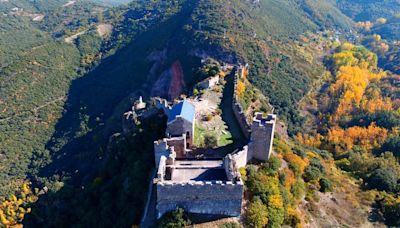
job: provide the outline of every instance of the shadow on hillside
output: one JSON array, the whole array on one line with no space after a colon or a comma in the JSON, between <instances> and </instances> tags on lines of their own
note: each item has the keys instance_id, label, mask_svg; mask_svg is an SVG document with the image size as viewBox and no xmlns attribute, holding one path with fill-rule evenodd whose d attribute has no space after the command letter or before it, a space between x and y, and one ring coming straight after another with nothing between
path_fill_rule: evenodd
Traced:
<instances>
[{"instance_id":1,"label":"shadow on hillside","mask_svg":"<svg viewBox=\"0 0 400 228\"><path fill-rule=\"evenodd\" d=\"M72 224L80 224L80 221L70 221L71 217L84 220L86 213L82 208L66 208L75 198L74 194L79 194L79 190L91 182L107 159L107 145L109 136L121 130L120 124L123 112L128 109L132 100L127 98L134 96L134 92L139 90L148 93L149 89L144 85L147 81L146 77L151 66L145 58L151 51L166 45L167 40L179 29L191 13L189 4L186 10L161 23L144 33L138 35L136 39L110 57L106 58L92 71L72 82L68 94L68 99L64 106L64 113L57 123L51 140L47 143L46 148L52 155L52 159L50 163L41 169L37 175L39 180L48 183L53 183L53 187L60 189L56 192L50 192L42 196L32 207L32 213L23 221L27 227L40 227L47 226L68 227ZM115 220L120 213L131 213L133 212L110 211L110 220ZM95 199L88 199L83 202L87 209L91 201L98 203L102 197ZM143 194L143 192L132 192L132 194ZM52 208L59 209L58 212L50 210ZM177 49L180 47L172 47L172 50ZM104 194L113 194L113 192L107 192ZM76 215L83 215L82 219ZM133 219L138 219L136 214ZM144 181L143 185L148 186Z\"/></svg>"}]
</instances>

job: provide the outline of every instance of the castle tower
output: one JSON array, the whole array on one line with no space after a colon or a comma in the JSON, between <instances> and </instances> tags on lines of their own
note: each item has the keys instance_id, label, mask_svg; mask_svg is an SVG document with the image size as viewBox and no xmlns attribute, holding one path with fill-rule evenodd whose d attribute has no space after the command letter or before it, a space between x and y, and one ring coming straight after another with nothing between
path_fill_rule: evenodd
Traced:
<instances>
[{"instance_id":1,"label":"castle tower","mask_svg":"<svg viewBox=\"0 0 400 228\"><path fill-rule=\"evenodd\" d=\"M146 108L146 104L147 103L143 102L143 100L142 96L140 96L138 101L136 102L134 108L135 106L135 110L141 110L145 108Z\"/></svg>"},{"instance_id":2,"label":"castle tower","mask_svg":"<svg viewBox=\"0 0 400 228\"><path fill-rule=\"evenodd\" d=\"M252 157L252 158L263 161L267 161L269 159L272 152L272 149L274 134L276 119L276 115L270 113L267 117L263 117L262 113L256 113L251 127L251 134L249 146L249 151Z\"/></svg>"}]
</instances>

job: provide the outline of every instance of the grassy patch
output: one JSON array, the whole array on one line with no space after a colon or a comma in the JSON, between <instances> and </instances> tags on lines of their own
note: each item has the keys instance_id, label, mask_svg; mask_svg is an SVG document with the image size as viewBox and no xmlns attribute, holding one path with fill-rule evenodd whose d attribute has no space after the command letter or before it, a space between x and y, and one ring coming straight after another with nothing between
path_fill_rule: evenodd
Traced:
<instances>
[{"instance_id":1,"label":"grassy patch","mask_svg":"<svg viewBox=\"0 0 400 228\"><path fill-rule=\"evenodd\" d=\"M203 143L204 139L204 135L205 135L207 131L206 129L201 127L200 125L196 123L195 125L194 140L194 145L200 147Z\"/></svg>"},{"instance_id":2,"label":"grassy patch","mask_svg":"<svg viewBox=\"0 0 400 228\"><path fill-rule=\"evenodd\" d=\"M219 143L218 141L219 146L223 146L233 143L232 136L230 132L225 130L223 130L221 136L219 138Z\"/></svg>"},{"instance_id":3,"label":"grassy patch","mask_svg":"<svg viewBox=\"0 0 400 228\"><path fill-rule=\"evenodd\" d=\"M210 130L202 127L200 124L196 123L195 126L194 141L194 145L198 147L202 147L204 143L204 139L207 134L217 135L217 131L216 133L215 130ZM224 146L233 143L232 136L230 132L226 130L222 130L221 134L218 138L218 146Z\"/></svg>"}]
</instances>

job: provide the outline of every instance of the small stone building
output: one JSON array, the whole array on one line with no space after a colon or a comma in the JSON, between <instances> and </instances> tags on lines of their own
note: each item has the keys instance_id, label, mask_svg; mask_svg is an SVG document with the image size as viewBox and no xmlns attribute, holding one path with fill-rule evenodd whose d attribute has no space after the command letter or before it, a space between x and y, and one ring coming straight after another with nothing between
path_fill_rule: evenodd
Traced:
<instances>
[{"instance_id":1,"label":"small stone building","mask_svg":"<svg viewBox=\"0 0 400 228\"><path fill-rule=\"evenodd\" d=\"M167 137L182 137L182 135L186 135L186 145L189 149L193 144L194 131L195 121L195 106L185 99L177 104L172 107L167 113L168 117L167 127L166 132Z\"/></svg>"},{"instance_id":2,"label":"small stone building","mask_svg":"<svg viewBox=\"0 0 400 228\"><path fill-rule=\"evenodd\" d=\"M198 87L202 89L206 89L211 88L215 86L219 83L219 75L215 75L217 76L210 77L204 80L199 83L198 82Z\"/></svg>"}]
</instances>

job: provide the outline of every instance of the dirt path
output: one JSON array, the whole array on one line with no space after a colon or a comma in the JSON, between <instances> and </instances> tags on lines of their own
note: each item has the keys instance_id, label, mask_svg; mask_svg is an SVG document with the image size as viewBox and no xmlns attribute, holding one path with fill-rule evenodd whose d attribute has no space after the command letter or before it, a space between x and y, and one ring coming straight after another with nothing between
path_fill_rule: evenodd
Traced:
<instances>
[{"instance_id":1,"label":"dirt path","mask_svg":"<svg viewBox=\"0 0 400 228\"><path fill-rule=\"evenodd\" d=\"M63 96L56 98L43 104L32 109L32 110L20 112L19 114L15 114L15 115L0 119L0 123L5 122L12 119L13 118L24 115L25 114L32 111L35 112L39 111L39 110L57 102L61 101L66 99L66 96Z\"/></svg>"},{"instance_id":2,"label":"dirt path","mask_svg":"<svg viewBox=\"0 0 400 228\"><path fill-rule=\"evenodd\" d=\"M89 30L87 28L86 30L79 32L71 36L65 38L64 41L67 43L71 43L80 36L84 34Z\"/></svg>"},{"instance_id":3,"label":"dirt path","mask_svg":"<svg viewBox=\"0 0 400 228\"><path fill-rule=\"evenodd\" d=\"M67 7L72 5L75 4L76 1L71 0L66 3L67 4L62 5L62 7Z\"/></svg>"}]
</instances>

